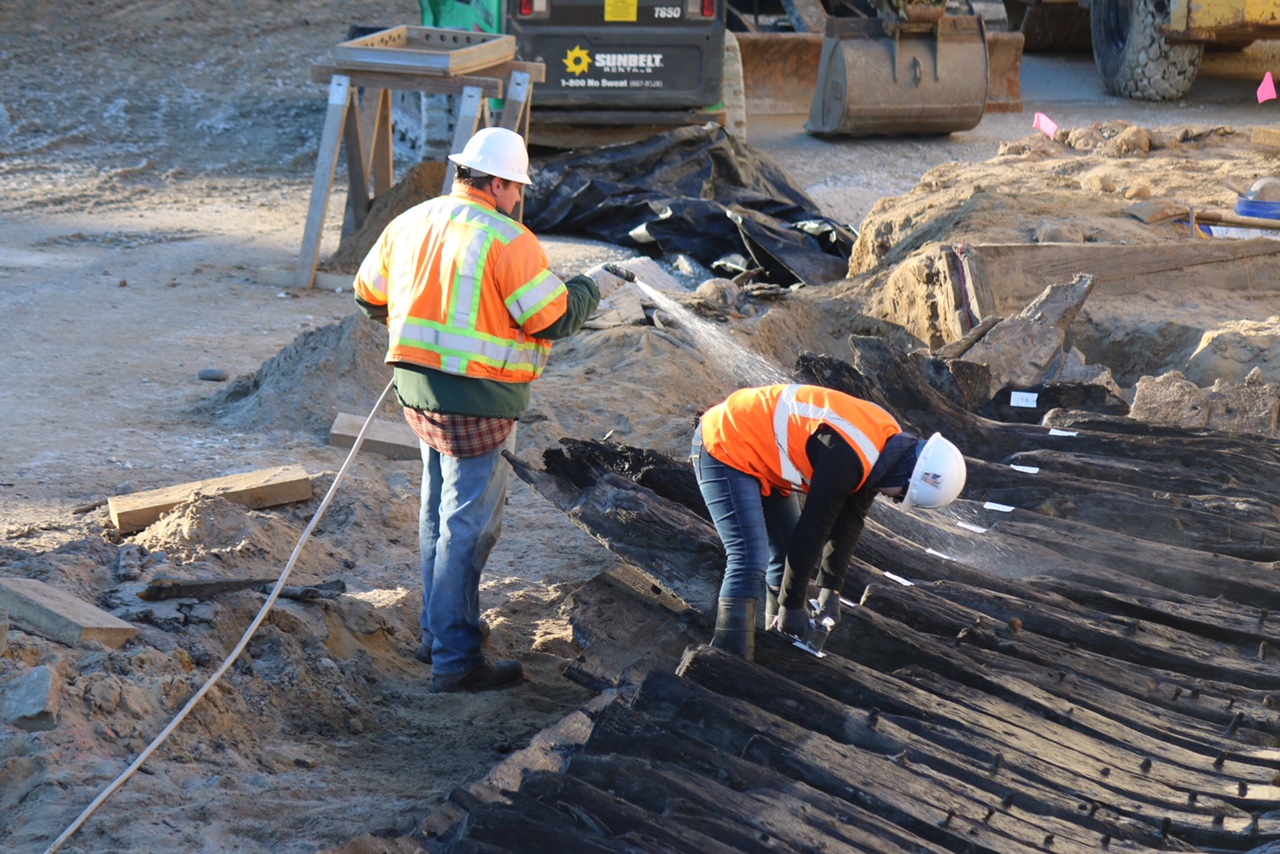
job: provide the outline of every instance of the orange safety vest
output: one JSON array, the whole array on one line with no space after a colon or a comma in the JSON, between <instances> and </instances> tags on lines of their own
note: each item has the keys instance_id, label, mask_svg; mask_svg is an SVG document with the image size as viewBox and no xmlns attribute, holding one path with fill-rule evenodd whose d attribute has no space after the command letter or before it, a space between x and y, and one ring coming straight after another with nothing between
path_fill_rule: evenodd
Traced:
<instances>
[{"instance_id":1,"label":"orange safety vest","mask_svg":"<svg viewBox=\"0 0 1280 854\"><path fill-rule=\"evenodd\" d=\"M890 437L902 431L893 416L877 405L828 388L805 385L775 385L737 390L723 402L704 412L701 422L704 448L716 459L761 481L763 496L778 488L784 495L794 488L806 494L814 471L805 451L806 442L823 424L837 431L857 453L864 466L860 489Z\"/></svg>"},{"instance_id":2,"label":"orange safety vest","mask_svg":"<svg viewBox=\"0 0 1280 854\"><path fill-rule=\"evenodd\" d=\"M562 280L548 270L545 251L529 229L497 211L490 195L459 184L452 193L418 205L391 221L362 263L354 283L355 295L368 304L388 306L389 346L386 363L406 362L464 376L508 382L529 382L540 375L550 355L551 342L535 335L559 319L567 309L567 289Z\"/></svg>"}]
</instances>

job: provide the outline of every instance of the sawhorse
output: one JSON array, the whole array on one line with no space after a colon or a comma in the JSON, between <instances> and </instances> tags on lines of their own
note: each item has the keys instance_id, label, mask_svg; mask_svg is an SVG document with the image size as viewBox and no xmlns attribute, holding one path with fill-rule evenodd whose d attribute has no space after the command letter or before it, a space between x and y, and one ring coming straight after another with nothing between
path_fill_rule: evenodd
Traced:
<instances>
[{"instance_id":1,"label":"sawhorse","mask_svg":"<svg viewBox=\"0 0 1280 854\"><path fill-rule=\"evenodd\" d=\"M444 76L400 70L373 71L321 66L312 68L312 80L328 84L328 102L302 244L295 271L294 286L301 288L312 287L333 180L342 146L346 148L349 191L343 232L358 230L366 221L372 200L392 187L394 182L390 90L461 95L451 153L458 153L480 126L489 126L488 98L505 99L498 124L527 137L533 83L544 81L545 67L539 63L508 62L490 69L482 69L465 76ZM450 168L445 176L443 192L450 191L453 172Z\"/></svg>"}]
</instances>

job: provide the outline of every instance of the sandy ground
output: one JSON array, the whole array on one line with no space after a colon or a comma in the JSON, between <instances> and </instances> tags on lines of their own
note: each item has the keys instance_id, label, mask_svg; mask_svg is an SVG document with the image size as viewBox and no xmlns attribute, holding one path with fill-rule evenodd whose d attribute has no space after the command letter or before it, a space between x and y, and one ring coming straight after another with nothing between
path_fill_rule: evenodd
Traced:
<instances>
[{"instance_id":1,"label":"sandy ground","mask_svg":"<svg viewBox=\"0 0 1280 854\"><path fill-rule=\"evenodd\" d=\"M346 457L325 440L335 412L367 413L387 380L377 328L355 316L347 290L291 290L261 284L260 269L292 262L298 251L324 110L323 95L305 76L352 23L414 22L418 5L387 0L303 0L293 3L12 0L0 12L0 371L0 574L37 578L128 616L140 626L139 638L117 651L71 649L14 628L0 660L0 686L38 664L55 667L60 683L59 724L46 732L0 727L0 850L41 851L135 757L230 650L264 598L255 592L143 609L116 577L122 545L144 555L142 579L157 573L274 578ZM512 691L477 696L427 695L428 669L415 661L417 463L358 456L294 571L297 581L345 580L349 594L329 603L282 603L226 678L140 773L106 803L64 850L311 852L366 834L391 837L407 832L455 786L471 780L591 695L560 674L576 650L566 616L575 587L615 565L609 553L518 482L481 594L494 654L520 658L530 679ZM645 326L593 331L558 346L519 433L519 453L534 462L561 437L603 437L682 455L692 415L736 387L739 379L692 349L679 330ZM762 121L758 137L833 216L857 224L884 195L906 197L879 212L888 220L925 216L957 192L936 183L911 196L922 173L941 162L994 158L999 141L1026 138L1029 113L953 139L841 150L841 169L814 156L834 148ZM315 498L298 506L251 512L216 499L197 499L137 536L121 539L102 504L108 496L291 463L303 465L313 478ZM803 348L838 352L848 325L820 297L803 293L783 307L737 304L732 333L781 365ZM572 238L546 240L553 267L566 276L628 251ZM262 389L244 400L228 400L229 383L201 382L196 373L210 367ZM1028 180L1013 160L987 167L983 181ZM326 252L337 247L339 196L324 239ZM1218 161L1187 148L1179 162ZM1237 179L1270 165L1262 160L1237 169ZM1109 168L1125 173L1136 160L1120 158Z\"/></svg>"}]
</instances>

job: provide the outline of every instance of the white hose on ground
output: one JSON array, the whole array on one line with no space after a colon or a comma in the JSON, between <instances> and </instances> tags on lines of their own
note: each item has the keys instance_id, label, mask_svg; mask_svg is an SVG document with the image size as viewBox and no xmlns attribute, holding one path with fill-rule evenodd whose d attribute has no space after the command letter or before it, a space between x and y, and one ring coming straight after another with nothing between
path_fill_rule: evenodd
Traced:
<instances>
[{"instance_id":1,"label":"white hose on ground","mask_svg":"<svg viewBox=\"0 0 1280 854\"><path fill-rule=\"evenodd\" d=\"M67 829L46 849L45 854L53 854L79 829L104 801L136 772L153 752L162 744L220 678L242 652L276 601L306 542L331 502L346 472L360 449L369 428L395 383L393 379L383 391L355 439L351 449L324 498L300 538L274 587L260 610L235 647L214 673L191 698L172 720L141 753L136 760L102 791Z\"/></svg>"}]
</instances>

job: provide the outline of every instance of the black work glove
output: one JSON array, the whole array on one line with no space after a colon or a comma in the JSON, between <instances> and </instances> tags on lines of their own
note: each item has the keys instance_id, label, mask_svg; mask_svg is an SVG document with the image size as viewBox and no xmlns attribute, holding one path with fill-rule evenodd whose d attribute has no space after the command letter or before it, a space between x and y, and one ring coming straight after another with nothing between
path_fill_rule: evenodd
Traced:
<instances>
[{"instance_id":1,"label":"black work glove","mask_svg":"<svg viewBox=\"0 0 1280 854\"><path fill-rule=\"evenodd\" d=\"M831 627L838 625L841 619L841 605L839 592L830 588L822 588L816 601L817 607L814 613L814 621L821 626L825 618L831 620Z\"/></svg>"},{"instance_id":2,"label":"black work glove","mask_svg":"<svg viewBox=\"0 0 1280 854\"><path fill-rule=\"evenodd\" d=\"M812 624L807 608L792 609L782 606L779 612L779 628L785 633L793 636L803 641L807 641L810 637Z\"/></svg>"}]
</instances>

